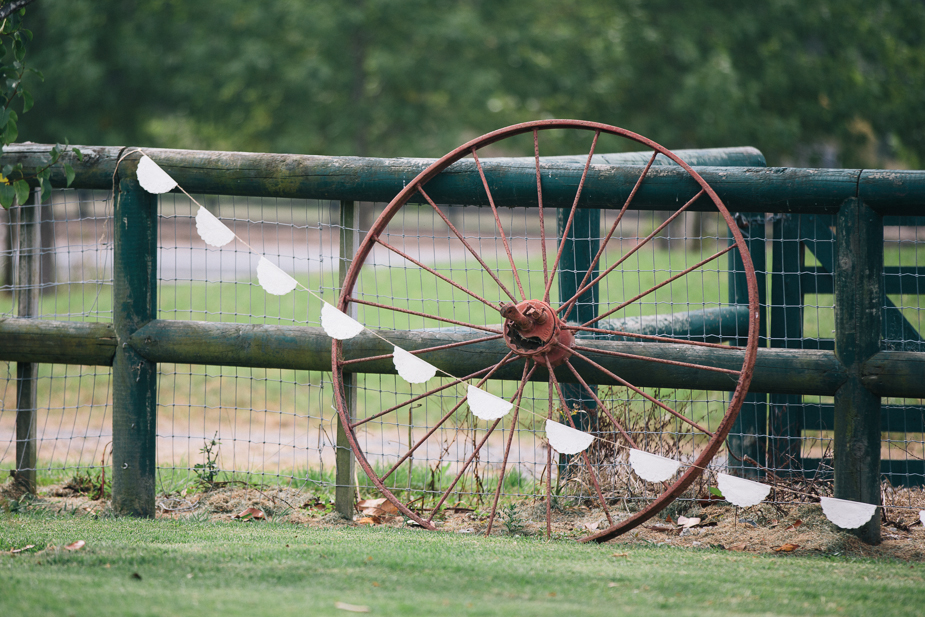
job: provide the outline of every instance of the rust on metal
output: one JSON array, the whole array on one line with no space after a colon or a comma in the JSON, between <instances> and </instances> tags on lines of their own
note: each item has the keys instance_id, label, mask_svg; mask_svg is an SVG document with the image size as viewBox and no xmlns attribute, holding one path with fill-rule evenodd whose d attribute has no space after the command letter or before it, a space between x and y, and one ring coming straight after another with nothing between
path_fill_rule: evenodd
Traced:
<instances>
[{"instance_id":1,"label":"rust on metal","mask_svg":"<svg viewBox=\"0 0 925 617\"><path fill-rule=\"evenodd\" d=\"M510 349L522 357L531 358L544 364L548 361L553 366L561 365L571 354L569 350L574 343L574 335L568 330L564 328L564 324L547 302L536 300L527 300L518 304L508 303L502 306L500 312L505 321L503 327L504 339Z\"/></svg>"}]
</instances>

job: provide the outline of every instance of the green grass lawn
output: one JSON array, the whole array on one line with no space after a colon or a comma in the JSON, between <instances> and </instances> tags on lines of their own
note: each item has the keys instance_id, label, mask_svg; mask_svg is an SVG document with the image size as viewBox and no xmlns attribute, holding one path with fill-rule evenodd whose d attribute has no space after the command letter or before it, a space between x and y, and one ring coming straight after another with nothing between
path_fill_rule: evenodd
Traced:
<instances>
[{"instance_id":1,"label":"green grass lawn","mask_svg":"<svg viewBox=\"0 0 925 617\"><path fill-rule=\"evenodd\" d=\"M627 545L580 545L571 540L546 541L531 537L481 537L406 529L296 526L282 522L256 523L214 523L199 521L104 519L32 512L0 514L0 615L50 615L344 615L337 602L366 607L374 615L740 615L920 615L925 602L924 564L844 558L756 555L716 550ZM61 548L79 539L87 543L80 551ZM30 544L36 548L16 556L8 551Z\"/></svg>"}]
</instances>

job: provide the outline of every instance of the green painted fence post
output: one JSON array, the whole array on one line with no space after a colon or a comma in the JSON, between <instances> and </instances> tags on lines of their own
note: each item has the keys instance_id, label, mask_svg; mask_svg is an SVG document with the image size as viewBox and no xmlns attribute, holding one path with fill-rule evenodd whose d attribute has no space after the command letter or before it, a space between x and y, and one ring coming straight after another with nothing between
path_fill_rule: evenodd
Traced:
<instances>
[{"instance_id":1,"label":"green painted fence post","mask_svg":"<svg viewBox=\"0 0 925 617\"><path fill-rule=\"evenodd\" d=\"M767 407L768 395L761 393L748 393L745 398L737 418L727 438L728 455L727 464L730 470L737 475L755 478L760 476L760 470L745 459L750 458L761 466L765 465L766 445L763 438L767 433ZM767 346L766 278L765 213L736 214L735 220L741 229L755 269L759 295L759 309L762 313L759 332L759 347ZM729 304L734 305L748 305L748 293L744 265L738 251L730 251L729 256ZM740 338L733 340L734 345L743 346L747 345L747 332L743 332Z\"/></svg>"},{"instance_id":2,"label":"green painted fence post","mask_svg":"<svg viewBox=\"0 0 925 617\"><path fill-rule=\"evenodd\" d=\"M560 208L557 217L557 236L564 245L557 274L560 303L574 296L600 246L600 210L576 208L572 223L567 237L563 237L570 209ZM576 427L581 430L596 431L595 412L597 406L593 396L580 384L562 383L562 394L572 411L571 415ZM598 316L599 284L595 283L591 288L580 296L569 316L567 321L571 323L584 323ZM572 455L560 455L559 470L563 474ZM598 268L596 264L588 281L598 275Z\"/></svg>"},{"instance_id":3,"label":"green painted fence post","mask_svg":"<svg viewBox=\"0 0 925 617\"><path fill-rule=\"evenodd\" d=\"M799 215L787 214L775 217L773 226L770 316L770 347L775 348L799 349L803 347L803 296L801 290L800 279L803 263L803 246L800 239L801 219ZM802 474L801 438L802 434L802 395L772 394L769 398L769 434L767 450L768 467L779 475Z\"/></svg>"},{"instance_id":4,"label":"green painted fence post","mask_svg":"<svg viewBox=\"0 0 925 617\"><path fill-rule=\"evenodd\" d=\"M883 249L883 219L860 200L852 198L844 202L836 218L835 319L835 354L848 371L848 380L835 394L835 434L834 441L835 497L880 505L881 399L862 385L860 370L864 362L879 351L881 336ZM871 544L880 543L880 515L879 510L872 519L853 532L864 541Z\"/></svg>"},{"instance_id":5,"label":"green painted fence post","mask_svg":"<svg viewBox=\"0 0 925 617\"><path fill-rule=\"evenodd\" d=\"M19 489L34 495L37 489L36 467L37 463L36 431L37 425L37 381L39 364L30 362L21 362L16 364L16 468L14 474L15 482ZM18 240L17 315L21 317L35 317L39 312L39 299L41 254L40 194L33 190L27 203L15 207L18 214Z\"/></svg>"},{"instance_id":6,"label":"green painted fence post","mask_svg":"<svg viewBox=\"0 0 925 617\"><path fill-rule=\"evenodd\" d=\"M113 509L120 514L144 517L155 517L157 366L140 355L128 343L134 332L156 317L157 217L158 197L142 189L135 178L137 158L122 161L119 172L118 189L114 205L113 322L117 342L112 371L113 395L113 443L112 448L113 470Z\"/></svg>"},{"instance_id":7,"label":"green painted fence post","mask_svg":"<svg viewBox=\"0 0 925 617\"><path fill-rule=\"evenodd\" d=\"M335 510L343 516L352 519L355 512L356 486L355 481L355 458L341 420L338 415L336 458ZM340 230L339 247L339 288L342 289L347 273L358 247L359 235L356 225L359 220L358 203L353 201L341 201L339 207L339 222ZM357 377L355 373L343 374L345 403L351 418L356 417ZM354 314L357 306L352 304Z\"/></svg>"}]
</instances>

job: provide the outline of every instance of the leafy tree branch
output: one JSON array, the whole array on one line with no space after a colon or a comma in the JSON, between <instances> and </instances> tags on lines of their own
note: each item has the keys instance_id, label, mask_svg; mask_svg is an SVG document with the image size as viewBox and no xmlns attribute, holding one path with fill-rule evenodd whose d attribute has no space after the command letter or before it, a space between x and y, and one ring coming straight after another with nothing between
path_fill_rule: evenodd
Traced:
<instances>
[{"instance_id":1,"label":"leafy tree branch","mask_svg":"<svg viewBox=\"0 0 925 617\"><path fill-rule=\"evenodd\" d=\"M25 114L34 106L33 95L24 86L24 77L30 72L43 79L42 74L33 69L28 69L25 64L26 43L32 41L33 33L22 25L26 6L35 0L16 0L0 7L0 75L0 141L3 147L17 140L19 115L13 108L14 101L21 100L21 113ZM30 189L29 180L37 180L44 198L50 189L50 170L66 149L66 145L57 145L52 149L49 163L29 176L24 175L21 164L4 166L0 178L0 205L8 209L17 198L21 205L28 199ZM68 186L74 178L73 168L66 162L65 169ZM82 158L81 153L74 147L78 159Z\"/></svg>"}]
</instances>

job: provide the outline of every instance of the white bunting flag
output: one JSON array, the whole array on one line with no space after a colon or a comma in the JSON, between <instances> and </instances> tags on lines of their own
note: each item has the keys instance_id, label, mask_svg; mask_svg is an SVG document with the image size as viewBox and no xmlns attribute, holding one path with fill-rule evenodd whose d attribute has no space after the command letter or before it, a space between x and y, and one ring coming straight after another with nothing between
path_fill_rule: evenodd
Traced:
<instances>
[{"instance_id":1,"label":"white bunting flag","mask_svg":"<svg viewBox=\"0 0 925 617\"><path fill-rule=\"evenodd\" d=\"M139 183L144 189L150 193L157 194L165 193L172 190L177 187L177 182L152 160L146 155L142 155L138 165L136 174Z\"/></svg>"},{"instance_id":2,"label":"white bunting flag","mask_svg":"<svg viewBox=\"0 0 925 617\"><path fill-rule=\"evenodd\" d=\"M735 506L742 507L750 507L759 504L766 498L770 491L771 486L738 477L720 473L717 473L717 480L718 487L724 498Z\"/></svg>"},{"instance_id":3,"label":"white bunting flag","mask_svg":"<svg viewBox=\"0 0 925 617\"><path fill-rule=\"evenodd\" d=\"M469 384L467 391L467 398L470 410L476 417L485 420L493 420L498 419L506 415L513 408L513 404L507 401Z\"/></svg>"},{"instance_id":4,"label":"white bunting flag","mask_svg":"<svg viewBox=\"0 0 925 617\"><path fill-rule=\"evenodd\" d=\"M653 482L662 482L667 480L675 474L681 465L678 461L636 449L630 449L629 455L629 459L635 473L646 481Z\"/></svg>"},{"instance_id":5,"label":"white bunting flag","mask_svg":"<svg viewBox=\"0 0 925 617\"><path fill-rule=\"evenodd\" d=\"M343 340L350 339L356 336L365 329L364 325L344 313L326 302L324 302L321 312L321 324L326 333L332 338L339 340Z\"/></svg>"},{"instance_id":6,"label":"white bunting flag","mask_svg":"<svg viewBox=\"0 0 925 617\"><path fill-rule=\"evenodd\" d=\"M594 440L593 435L552 420L548 418L545 423L546 436L552 448L561 454L570 455L580 453L589 447Z\"/></svg>"},{"instance_id":7,"label":"white bunting flag","mask_svg":"<svg viewBox=\"0 0 925 617\"><path fill-rule=\"evenodd\" d=\"M393 352L393 363L398 373L403 379L412 384L424 383L436 375L437 369L432 365L412 354L396 346Z\"/></svg>"},{"instance_id":8,"label":"white bunting flag","mask_svg":"<svg viewBox=\"0 0 925 617\"><path fill-rule=\"evenodd\" d=\"M840 528L849 529L857 528L868 522L876 512L877 505L826 497L821 497L820 502L823 512L828 519Z\"/></svg>"},{"instance_id":9,"label":"white bunting flag","mask_svg":"<svg viewBox=\"0 0 925 617\"><path fill-rule=\"evenodd\" d=\"M203 241L210 245L217 247L221 247L232 241L235 237L234 232L230 229L209 211L200 206L196 216L196 223L197 231Z\"/></svg>"},{"instance_id":10,"label":"white bunting flag","mask_svg":"<svg viewBox=\"0 0 925 617\"><path fill-rule=\"evenodd\" d=\"M923 526L925 526L925 510L923 510L919 512L919 514L920 520Z\"/></svg>"},{"instance_id":11,"label":"white bunting flag","mask_svg":"<svg viewBox=\"0 0 925 617\"><path fill-rule=\"evenodd\" d=\"M297 281L292 277L264 257L261 257L258 263L257 272L259 284L270 294L281 296L290 293L297 285Z\"/></svg>"}]
</instances>

